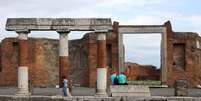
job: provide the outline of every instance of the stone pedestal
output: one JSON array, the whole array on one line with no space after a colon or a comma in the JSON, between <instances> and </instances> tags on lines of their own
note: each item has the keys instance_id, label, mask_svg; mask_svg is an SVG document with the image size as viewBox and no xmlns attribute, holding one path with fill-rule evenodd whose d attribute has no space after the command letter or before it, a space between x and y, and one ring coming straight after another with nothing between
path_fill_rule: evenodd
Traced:
<instances>
[{"instance_id":1,"label":"stone pedestal","mask_svg":"<svg viewBox=\"0 0 201 101\"><path fill-rule=\"evenodd\" d=\"M142 85L111 85L110 88L110 92L112 97L121 96L151 96L150 90L148 86Z\"/></svg>"},{"instance_id":2,"label":"stone pedestal","mask_svg":"<svg viewBox=\"0 0 201 101\"><path fill-rule=\"evenodd\" d=\"M107 95L106 89L107 87L106 88L107 80L107 68L98 68L97 71L97 93L95 94L100 95Z\"/></svg>"},{"instance_id":3,"label":"stone pedestal","mask_svg":"<svg viewBox=\"0 0 201 101\"><path fill-rule=\"evenodd\" d=\"M30 95L30 94L28 86L28 67L24 66L20 66L18 69L18 91L16 95Z\"/></svg>"},{"instance_id":4,"label":"stone pedestal","mask_svg":"<svg viewBox=\"0 0 201 101\"><path fill-rule=\"evenodd\" d=\"M177 80L175 83L175 96L187 96L188 94L187 81L185 80Z\"/></svg>"}]
</instances>

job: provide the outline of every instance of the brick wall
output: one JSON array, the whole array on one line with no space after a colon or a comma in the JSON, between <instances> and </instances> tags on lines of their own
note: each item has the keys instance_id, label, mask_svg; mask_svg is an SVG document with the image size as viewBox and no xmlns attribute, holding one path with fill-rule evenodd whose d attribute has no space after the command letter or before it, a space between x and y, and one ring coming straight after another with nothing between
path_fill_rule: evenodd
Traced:
<instances>
[{"instance_id":1,"label":"brick wall","mask_svg":"<svg viewBox=\"0 0 201 101\"><path fill-rule=\"evenodd\" d=\"M195 33L180 33L176 32L174 33L173 48L173 61L171 69L172 69L171 74L172 75L168 75L170 80L169 80L168 84L169 86L173 86L176 80L183 79L187 80L189 88L190 87L196 87L196 86L201 84L200 80L201 68L201 60L200 62L201 55L200 57L201 52L199 48L197 46L197 40L200 44L200 37Z\"/></svg>"},{"instance_id":2,"label":"brick wall","mask_svg":"<svg viewBox=\"0 0 201 101\"><path fill-rule=\"evenodd\" d=\"M127 76L127 80L160 80L160 70L155 67L156 66L148 65L140 65L136 63L131 63L127 62L126 64L125 62L125 66L126 72L125 72Z\"/></svg>"},{"instance_id":3,"label":"brick wall","mask_svg":"<svg viewBox=\"0 0 201 101\"><path fill-rule=\"evenodd\" d=\"M59 56L58 52L59 44L58 40L48 39L41 39L29 38L29 59L28 57L29 65L28 63L29 71L29 78L33 83L34 86L41 87L51 87L57 85L59 80L59 67L58 62ZM17 39L13 38L7 38L2 41L1 46L2 55L1 58L2 71L0 73L0 77L1 83L0 81L0 86L16 86L17 84L17 78L18 56L18 44ZM68 43L72 43L68 46L70 47L69 51L71 64L70 74L71 76L70 77L74 80L75 84L78 83L82 85L86 86L88 80L81 78L86 76L82 76L88 74L87 63L88 65L86 58L87 60L86 48L85 50L81 47L86 47L82 42L82 40L73 40Z\"/></svg>"},{"instance_id":4,"label":"brick wall","mask_svg":"<svg viewBox=\"0 0 201 101\"><path fill-rule=\"evenodd\" d=\"M34 86L41 87L52 87L56 85L58 85L59 77L59 53L58 55L59 41L57 40L51 39L29 38L28 42L29 44L29 59L28 57L29 65L28 63L29 71L29 78L33 83ZM96 80L97 56L97 38L96 34L92 33L87 33L82 39L74 40L69 41L69 48L70 70L70 77L73 81L74 84L77 84L81 86L91 87L95 87ZM0 54L1 67L2 71L0 71L0 86L16 86L17 84L17 76L18 60L19 56L18 55L18 42L16 38L7 38L1 41L1 56ZM108 75L111 69L116 67L118 63L117 51L118 47L114 40L116 40L116 33L112 33L107 35L107 46L108 54L111 54L110 55L107 60L108 70Z\"/></svg>"}]
</instances>

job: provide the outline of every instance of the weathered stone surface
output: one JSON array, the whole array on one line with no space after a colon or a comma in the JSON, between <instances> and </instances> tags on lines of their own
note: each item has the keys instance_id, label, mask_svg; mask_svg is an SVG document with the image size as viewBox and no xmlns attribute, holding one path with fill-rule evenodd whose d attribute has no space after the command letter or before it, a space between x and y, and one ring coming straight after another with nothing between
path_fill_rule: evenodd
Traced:
<instances>
[{"instance_id":1,"label":"weathered stone surface","mask_svg":"<svg viewBox=\"0 0 201 101\"><path fill-rule=\"evenodd\" d=\"M114 86L110 86L110 90L111 94L113 97L118 96L151 96L151 94L148 86L140 85L112 85Z\"/></svg>"},{"instance_id":2,"label":"weathered stone surface","mask_svg":"<svg viewBox=\"0 0 201 101\"><path fill-rule=\"evenodd\" d=\"M198 85L200 85L201 75L201 68L200 70L201 64L201 60L200 62L201 56L201 52L199 48L197 48L196 40L198 40L198 42L201 42L199 37L198 34L194 33L180 33L176 32L175 34L174 32L173 48L174 46L173 53L173 60L171 68L170 66L168 72L168 77L169 79L167 83L168 85L173 86L176 80L181 80L179 79L187 80L187 83L188 87L195 87Z\"/></svg>"},{"instance_id":3,"label":"weathered stone surface","mask_svg":"<svg viewBox=\"0 0 201 101\"><path fill-rule=\"evenodd\" d=\"M187 81L185 80L177 80L175 83L175 96L187 96L188 94Z\"/></svg>"},{"instance_id":4,"label":"weathered stone surface","mask_svg":"<svg viewBox=\"0 0 201 101\"><path fill-rule=\"evenodd\" d=\"M121 33L132 34L139 33L137 34L141 33L143 34L144 33L163 33L165 26L161 25L120 25L119 28L119 32Z\"/></svg>"},{"instance_id":5,"label":"weathered stone surface","mask_svg":"<svg viewBox=\"0 0 201 101\"><path fill-rule=\"evenodd\" d=\"M103 97L87 96L76 96L70 97L54 96L0 96L0 101L200 101L201 99L200 97Z\"/></svg>"},{"instance_id":6,"label":"weathered stone surface","mask_svg":"<svg viewBox=\"0 0 201 101\"><path fill-rule=\"evenodd\" d=\"M112 23L110 18L8 18L7 21L6 26L6 30L11 31L26 30L30 31L35 30L48 30L46 31L53 30L55 31L60 30L79 31L87 31L104 30L112 30Z\"/></svg>"}]
</instances>

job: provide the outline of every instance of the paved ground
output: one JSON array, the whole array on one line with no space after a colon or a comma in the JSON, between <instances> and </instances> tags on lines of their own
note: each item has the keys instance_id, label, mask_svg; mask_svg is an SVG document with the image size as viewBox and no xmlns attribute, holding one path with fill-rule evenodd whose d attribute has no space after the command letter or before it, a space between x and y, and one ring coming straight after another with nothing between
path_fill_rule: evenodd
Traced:
<instances>
[{"instance_id":1,"label":"paved ground","mask_svg":"<svg viewBox=\"0 0 201 101\"><path fill-rule=\"evenodd\" d=\"M49 95L47 96L56 95L62 95L62 89L54 88L34 88L33 93L33 95ZM92 88L77 87L73 89L73 96L93 96L95 94L95 90L96 89ZM172 88L151 88L151 95L154 96L173 96L174 94L174 89ZM17 88L13 88L9 87L10 88L0 88L0 95L14 95L17 90ZM188 92L189 96L195 96L193 97L201 96L201 89L189 89Z\"/></svg>"}]
</instances>

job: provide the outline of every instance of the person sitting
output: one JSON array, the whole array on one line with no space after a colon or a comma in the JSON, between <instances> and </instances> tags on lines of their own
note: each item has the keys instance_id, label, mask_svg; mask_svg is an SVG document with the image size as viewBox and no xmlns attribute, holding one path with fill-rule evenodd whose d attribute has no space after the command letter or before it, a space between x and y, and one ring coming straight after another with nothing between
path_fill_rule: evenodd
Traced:
<instances>
[{"instance_id":1,"label":"person sitting","mask_svg":"<svg viewBox=\"0 0 201 101\"><path fill-rule=\"evenodd\" d=\"M116 72L112 72L112 75L110 76L111 84L113 85L117 85L115 83L115 79L117 75Z\"/></svg>"},{"instance_id":2,"label":"person sitting","mask_svg":"<svg viewBox=\"0 0 201 101\"><path fill-rule=\"evenodd\" d=\"M128 85L126 81L126 76L122 71L118 76L118 81L119 85Z\"/></svg>"}]
</instances>

